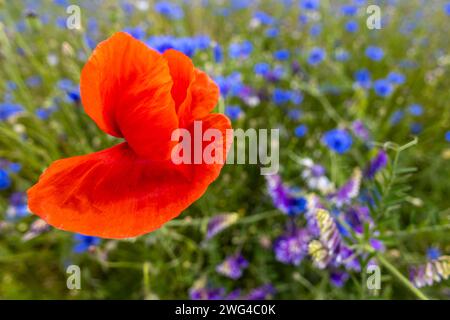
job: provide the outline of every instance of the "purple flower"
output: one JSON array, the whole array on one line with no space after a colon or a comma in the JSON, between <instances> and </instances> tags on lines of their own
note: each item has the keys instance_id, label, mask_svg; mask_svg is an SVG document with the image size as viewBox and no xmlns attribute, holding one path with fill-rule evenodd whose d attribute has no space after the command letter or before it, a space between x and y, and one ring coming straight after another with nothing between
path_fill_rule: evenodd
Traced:
<instances>
[{"instance_id":1,"label":"purple flower","mask_svg":"<svg viewBox=\"0 0 450 320\"><path fill-rule=\"evenodd\" d=\"M380 240L373 238L372 237L369 241L372 248L377 251L383 252L385 250L385 246L384 245Z\"/></svg>"},{"instance_id":2,"label":"purple flower","mask_svg":"<svg viewBox=\"0 0 450 320\"><path fill-rule=\"evenodd\" d=\"M283 184L280 175L267 175L266 179L268 187L268 191L276 208L288 215L296 215L302 212L306 209L306 199L302 197L294 196L292 190Z\"/></svg>"},{"instance_id":3,"label":"purple flower","mask_svg":"<svg viewBox=\"0 0 450 320\"><path fill-rule=\"evenodd\" d=\"M342 206L344 204L349 204L352 199L356 198L359 194L361 184L362 176L361 170L359 168L355 168L352 175L348 181L341 187L337 190L336 194L333 195L333 199L338 207Z\"/></svg>"},{"instance_id":4,"label":"purple flower","mask_svg":"<svg viewBox=\"0 0 450 320\"><path fill-rule=\"evenodd\" d=\"M234 280L235 280L241 277L244 269L248 267L248 261L240 254L236 254L226 258L221 264L217 265L216 270L218 273L223 275Z\"/></svg>"},{"instance_id":5,"label":"purple flower","mask_svg":"<svg viewBox=\"0 0 450 320\"><path fill-rule=\"evenodd\" d=\"M330 273L330 280L333 285L339 288L340 288L345 284L349 277L349 275L347 272L338 270L335 270Z\"/></svg>"},{"instance_id":6,"label":"purple flower","mask_svg":"<svg viewBox=\"0 0 450 320\"><path fill-rule=\"evenodd\" d=\"M373 225L373 222L370 216L369 209L368 207L364 206L351 206L350 208L345 211L345 220L352 228L356 233L361 234L363 233L365 224Z\"/></svg>"},{"instance_id":7,"label":"purple flower","mask_svg":"<svg viewBox=\"0 0 450 320\"><path fill-rule=\"evenodd\" d=\"M225 291L224 288L212 288L200 287L198 288L191 288L189 291L190 299L193 300L220 300L224 299L224 295Z\"/></svg>"},{"instance_id":8,"label":"purple flower","mask_svg":"<svg viewBox=\"0 0 450 320\"><path fill-rule=\"evenodd\" d=\"M231 214L220 214L213 217L209 219L207 226L207 232L206 239L208 240L215 236L217 234L236 222L238 218L238 216L235 212Z\"/></svg>"},{"instance_id":9,"label":"purple flower","mask_svg":"<svg viewBox=\"0 0 450 320\"><path fill-rule=\"evenodd\" d=\"M370 138L370 134L363 122L361 120L357 120L352 123L352 130L355 135L356 136L362 140L364 141L368 141Z\"/></svg>"},{"instance_id":10,"label":"purple flower","mask_svg":"<svg viewBox=\"0 0 450 320\"><path fill-rule=\"evenodd\" d=\"M26 193L22 192L16 192L12 193L9 199L9 205L6 211L6 215L8 219L12 219L12 220L24 217L30 214L28 207L27 201L27 197Z\"/></svg>"},{"instance_id":11,"label":"purple flower","mask_svg":"<svg viewBox=\"0 0 450 320\"><path fill-rule=\"evenodd\" d=\"M331 263L336 262L342 246L342 239L336 224L329 212L323 209L316 209L315 215L320 232L318 240L311 241L308 246L308 252L312 258L315 264L318 268L323 269Z\"/></svg>"},{"instance_id":12,"label":"purple flower","mask_svg":"<svg viewBox=\"0 0 450 320\"><path fill-rule=\"evenodd\" d=\"M281 236L275 241L274 245L274 249L275 255L277 260L285 264L290 264L298 266L306 255L308 251L308 242L310 239L308 232L304 229L297 229L293 232L291 231Z\"/></svg>"},{"instance_id":13,"label":"purple flower","mask_svg":"<svg viewBox=\"0 0 450 320\"><path fill-rule=\"evenodd\" d=\"M244 299L247 300L265 300L269 298L274 295L276 291L274 287L270 284L266 284L252 290Z\"/></svg>"},{"instance_id":14,"label":"purple flower","mask_svg":"<svg viewBox=\"0 0 450 320\"><path fill-rule=\"evenodd\" d=\"M364 172L365 177L370 178L368 179L373 179L376 173L385 167L386 167L388 161L388 157L386 152L382 149L381 149L373 159L372 159L367 167Z\"/></svg>"},{"instance_id":15,"label":"purple flower","mask_svg":"<svg viewBox=\"0 0 450 320\"><path fill-rule=\"evenodd\" d=\"M450 256L441 256L436 259L429 261L425 264L416 266L410 268L410 279L416 287L421 288L419 287L429 286L442 281L448 279L450 275Z\"/></svg>"}]
</instances>

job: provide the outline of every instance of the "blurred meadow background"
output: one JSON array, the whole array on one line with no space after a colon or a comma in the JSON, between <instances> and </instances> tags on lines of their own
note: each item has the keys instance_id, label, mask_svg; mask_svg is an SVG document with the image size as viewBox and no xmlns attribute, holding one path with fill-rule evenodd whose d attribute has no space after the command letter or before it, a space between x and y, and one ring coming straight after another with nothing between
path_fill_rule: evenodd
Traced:
<instances>
[{"instance_id":1,"label":"blurred meadow background","mask_svg":"<svg viewBox=\"0 0 450 320\"><path fill-rule=\"evenodd\" d=\"M370 1L360 0L201 0L157 1L145 0L87 1L4 1L0 1L0 299L13 299L377 299L449 299L450 242L450 5L447 1L403 0ZM79 84L80 70L96 45L117 31L125 31L160 52L173 47L191 57L197 67L207 72L221 88L221 98L216 111L227 113L235 128L280 128L280 169L278 175L264 177L257 165L227 165L203 197L175 219L157 231L135 239L119 241L76 235L52 228L29 213L25 191L36 182L43 170L56 159L94 152L118 143L100 131L84 112L80 101ZM73 264L81 266L81 290L68 290L66 268ZM370 30L365 23L370 16L365 10L373 3L381 8L381 29ZM66 8L72 4L80 6L81 29L68 30ZM368 289L369 266L381 269L381 289Z\"/></svg>"}]
</instances>

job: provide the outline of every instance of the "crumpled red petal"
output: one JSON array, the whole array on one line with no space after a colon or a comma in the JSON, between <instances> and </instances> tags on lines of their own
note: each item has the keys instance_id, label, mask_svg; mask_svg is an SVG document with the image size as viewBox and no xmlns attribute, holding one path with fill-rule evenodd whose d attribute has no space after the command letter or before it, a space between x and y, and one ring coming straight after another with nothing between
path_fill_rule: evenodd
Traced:
<instances>
[{"instance_id":1,"label":"crumpled red petal","mask_svg":"<svg viewBox=\"0 0 450 320\"><path fill-rule=\"evenodd\" d=\"M126 142L105 150L86 155L55 161L42 175L38 183L27 192L30 210L55 227L69 231L107 238L124 238L135 237L157 229L163 224L179 215L186 208L203 195L209 184L218 177L223 164L174 165L171 160L157 162L140 158L132 151ZM229 120L223 114L208 115L203 121L203 131L213 125L225 135L225 130L231 128ZM230 140L217 142L226 154Z\"/></svg>"},{"instance_id":2,"label":"crumpled red petal","mask_svg":"<svg viewBox=\"0 0 450 320\"><path fill-rule=\"evenodd\" d=\"M218 88L206 74L194 68L189 58L174 50L162 55L148 48L142 43L123 33L117 33L98 46L84 68L81 77L81 96L86 111L102 130L111 135L125 138L125 142L111 148L90 154L55 161L41 176L37 184L28 190L28 203L31 211L55 227L69 231L107 238L129 238L153 231L182 212L205 192L209 184L217 178L224 163L174 164L169 157L175 143L170 141L173 131L179 127L187 128L194 136L194 120L200 120L203 130L218 129L221 137L211 143L226 155L232 141L230 120L222 114L209 114L218 100ZM208 140L202 143L202 151L211 144Z\"/></svg>"},{"instance_id":3,"label":"crumpled red petal","mask_svg":"<svg viewBox=\"0 0 450 320\"><path fill-rule=\"evenodd\" d=\"M82 70L80 84L81 98L86 112L97 124L104 131L114 136L125 138L136 153L147 158L158 160L168 159L173 146L170 142L171 132L177 128L178 123L173 100L170 93L173 83L166 60L157 52L149 48L143 43L122 32L118 32L108 39L100 43L94 51Z\"/></svg>"}]
</instances>

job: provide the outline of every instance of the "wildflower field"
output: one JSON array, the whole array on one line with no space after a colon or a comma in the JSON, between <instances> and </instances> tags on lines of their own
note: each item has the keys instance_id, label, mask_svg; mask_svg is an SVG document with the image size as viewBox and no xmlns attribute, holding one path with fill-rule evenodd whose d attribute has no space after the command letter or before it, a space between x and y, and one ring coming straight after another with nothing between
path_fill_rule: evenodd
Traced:
<instances>
[{"instance_id":1,"label":"wildflower field","mask_svg":"<svg viewBox=\"0 0 450 320\"><path fill-rule=\"evenodd\" d=\"M450 2L435 0L172 0L0 1L0 299L450 299L450 57ZM90 154L119 144L125 135L106 135L114 131L89 113L82 91L93 90L90 82L80 90L80 73L97 45L120 30L115 42L151 48L156 58L171 48L183 53L218 85L220 97L212 112L226 114L234 129L279 129L279 142L270 149L279 151L279 164L271 175L261 175L262 163L225 164L205 193L177 216L150 233L125 239L111 239L60 230L65 224L42 220L28 204L27 192L51 163L59 159ZM97 194L73 187L69 178L51 194L41 195L41 208L50 207L56 197L95 198ZM157 197L175 203L185 195L171 184L177 179L160 174L154 185L164 188ZM142 152L156 153L158 132L149 137L133 136L143 142ZM98 74L107 77L122 68L113 63ZM128 172L124 170L113 183L127 187ZM69 279L79 269L81 287L73 288ZM88 174L92 166L72 176L74 183ZM121 55L113 50L110 61L121 61ZM107 97L122 97L119 87ZM150 58L148 70L154 70Z\"/></svg>"}]
</instances>

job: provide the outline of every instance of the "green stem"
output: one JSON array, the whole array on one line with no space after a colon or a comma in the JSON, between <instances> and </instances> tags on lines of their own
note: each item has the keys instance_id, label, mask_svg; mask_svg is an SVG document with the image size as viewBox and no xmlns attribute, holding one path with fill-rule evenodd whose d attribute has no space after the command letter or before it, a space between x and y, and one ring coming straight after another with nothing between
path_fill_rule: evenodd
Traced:
<instances>
[{"instance_id":1,"label":"green stem","mask_svg":"<svg viewBox=\"0 0 450 320\"><path fill-rule=\"evenodd\" d=\"M388 269L395 278L396 278L419 299L422 300L429 300L429 298L425 295L417 288L395 267L382 255L378 253L377 257L381 264Z\"/></svg>"}]
</instances>

